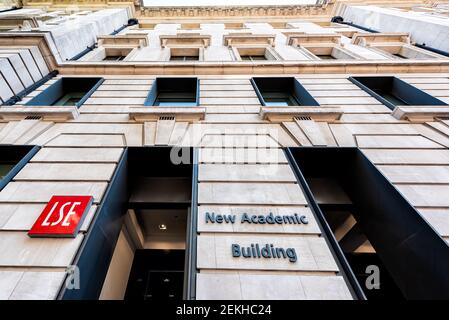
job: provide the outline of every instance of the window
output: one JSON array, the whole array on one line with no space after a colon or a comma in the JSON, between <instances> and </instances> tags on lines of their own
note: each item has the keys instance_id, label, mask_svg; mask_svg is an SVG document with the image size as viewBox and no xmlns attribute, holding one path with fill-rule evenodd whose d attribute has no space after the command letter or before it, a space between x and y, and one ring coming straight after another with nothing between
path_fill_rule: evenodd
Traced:
<instances>
[{"instance_id":1,"label":"window","mask_svg":"<svg viewBox=\"0 0 449 320\"><path fill-rule=\"evenodd\" d=\"M0 162L0 180L4 178L10 171L14 166L16 164L13 162L4 161Z\"/></svg>"},{"instance_id":2,"label":"window","mask_svg":"<svg viewBox=\"0 0 449 320\"><path fill-rule=\"evenodd\" d=\"M20 146L2 145L0 148L0 190L4 188L8 182L12 180L15 175L21 170L32 157L36 154L39 149L38 147L30 146Z\"/></svg>"},{"instance_id":3,"label":"window","mask_svg":"<svg viewBox=\"0 0 449 320\"><path fill-rule=\"evenodd\" d=\"M393 53L393 55L399 58L403 59L407 59L409 58L399 53Z\"/></svg>"},{"instance_id":4,"label":"window","mask_svg":"<svg viewBox=\"0 0 449 320\"><path fill-rule=\"evenodd\" d=\"M116 56L107 56L102 60L105 61L120 61L124 60L126 56L118 55Z\"/></svg>"},{"instance_id":5,"label":"window","mask_svg":"<svg viewBox=\"0 0 449 320\"><path fill-rule=\"evenodd\" d=\"M313 58L318 58L321 60L325 60L348 59L354 59L359 57L343 48L337 44L328 44L330 45L311 46L305 45L300 47L301 50Z\"/></svg>"},{"instance_id":6,"label":"window","mask_svg":"<svg viewBox=\"0 0 449 320\"><path fill-rule=\"evenodd\" d=\"M73 78L65 77L58 80L28 102L25 104L29 106L75 106L80 107L101 84L105 80L102 78Z\"/></svg>"},{"instance_id":7,"label":"window","mask_svg":"<svg viewBox=\"0 0 449 320\"><path fill-rule=\"evenodd\" d=\"M198 106L198 78L157 78L153 84L145 102L145 106Z\"/></svg>"},{"instance_id":8,"label":"window","mask_svg":"<svg viewBox=\"0 0 449 320\"><path fill-rule=\"evenodd\" d=\"M263 55L242 55L240 56L243 61L254 61L267 60L267 58Z\"/></svg>"},{"instance_id":9,"label":"window","mask_svg":"<svg viewBox=\"0 0 449 320\"><path fill-rule=\"evenodd\" d=\"M200 59L200 53L202 56L202 48L170 48L170 61L199 61Z\"/></svg>"},{"instance_id":10,"label":"window","mask_svg":"<svg viewBox=\"0 0 449 320\"><path fill-rule=\"evenodd\" d=\"M293 77L269 78L262 77L260 78L252 78L251 81L262 105L267 106L279 107L286 106L320 106L317 102L297 80Z\"/></svg>"},{"instance_id":11,"label":"window","mask_svg":"<svg viewBox=\"0 0 449 320\"><path fill-rule=\"evenodd\" d=\"M334 56L330 55L315 55L322 60L332 60L337 59Z\"/></svg>"},{"instance_id":12,"label":"window","mask_svg":"<svg viewBox=\"0 0 449 320\"><path fill-rule=\"evenodd\" d=\"M231 51L232 51L234 55L236 60L247 61L259 61L276 60L280 60L280 58L273 48L269 46L265 46L263 47L233 47Z\"/></svg>"},{"instance_id":13,"label":"window","mask_svg":"<svg viewBox=\"0 0 449 320\"><path fill-rule=\"evenodd\" d=\"M446 105L445 103L409 84L395 77L350 77L349 80L355 84L392 110L399 105Z\"/></svg>"}]
</instances>

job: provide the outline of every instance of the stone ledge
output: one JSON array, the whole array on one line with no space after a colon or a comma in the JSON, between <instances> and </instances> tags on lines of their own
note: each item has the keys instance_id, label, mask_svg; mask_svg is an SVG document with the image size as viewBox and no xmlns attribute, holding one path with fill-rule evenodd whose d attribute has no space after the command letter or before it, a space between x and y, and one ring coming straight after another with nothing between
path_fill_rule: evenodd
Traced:
<instances>
[{"instance_id":1,"label":"stone ledge","mask_svg":"<svg viewBox=\"0 0 449 320\"><path fill-rule=\"evenodd\" d=\"M152 121L156 121L163 117L173 117L177 121L195 122L196 121L204 120L206 112L206 109L202 107L131 107L129 110L129 118L138 122Z\"/></svg>"},{"instance_id":2,"label":"stone ledge","mask_svg":"<svg viewBox=\"0 0 449 320\"><path fill-rule=\"evenodd\" d=\"M77 107L68 107L36 106L22 107L12 106L10 107L4 106L0 108L0 119L11 121L12 120L22 120L28 117L41 117L41 120L59 121L63 121L76 119L79 115L79 111Z\"/></svg>"},{"instance_id":3,"label":"stone ledge","mask_svg":"<svg viewBox=\"0 0 449 320\"><path fill-rule=\"evenodd\" d=\"M433 121L437 118L445 118L449 117L449 105L447 106L398 106L394 109L392 113L393 117L399 120L408 120L411 122L425 123L426 122Z\"/></svg>"},{"instance_id":4,"label":"stone ledge","mask_svg":"<svg viewBox=\"0 0 449 320\"><path fill-rule=\"evenodd\" d=\"M228 47L232 46L243 45L268 45L274 47L275 45L275 39L276 35L272 34L258 34L236 33L227 34L223 35L223 45Z\"/></svg>"},{"instance_id":5,"label":"stone ledge","mask_svg":"<svg viewBox=\"0 0 449 320\"><path fill-rule=\"evenodd\" d=\"M272 122L279 122L292 121L303 118L306 120L310 120L328 122L332 122L336 120L339 120L343 112L338 106L329 106L323 107L304 106L300 107L262 107L260 113L260 117L264 120L268 120Z\"/></svg>"}]
</instances>

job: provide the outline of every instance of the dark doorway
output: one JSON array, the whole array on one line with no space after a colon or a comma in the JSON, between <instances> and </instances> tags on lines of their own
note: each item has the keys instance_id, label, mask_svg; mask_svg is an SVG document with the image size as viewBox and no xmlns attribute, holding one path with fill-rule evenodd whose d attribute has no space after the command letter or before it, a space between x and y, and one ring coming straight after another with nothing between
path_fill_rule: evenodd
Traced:
<instances>
[{"instance_id":1,"label":"dark doorway","mask_svg":"<svg viewBox=\"0 0 449 320\"><path fill-rule=\"evenodd\" d=\"M172 148L166 147L153 147L151 148L129 148L128 160L129 164L129 183L131 192L128 205L129 210L134 211L143 240L143 248L136 250L125 296L125 300L157 300L168 299L181 300L186 290L186 286L188 274L186 260L186 250L190 245L188 228L192 226L190 216L192 204L193 154L192 149L188 148L179 149L176 155L189 155L183 160L190 160L175 164L172 159L175 155Z\"/></svg>"},{"instance_id":2,"label":"dark doorway","mask_svg":"<svg viewBox=\"0 0 449 320\"><path fill-rule=\"evenodd\" d=\"M449 295L449 248L445 242L400 193L366 157L358 148L306 147L288 149L288 154L298 175L298 179L305 191L322 224L329 226L331 234L327 234L331 241L337 241L340 248L346 258L347 262L340 259L340 263L346 267L348 262L366 296L370 299L382 298L433 299L447 299ZM366 270L368 266L377 266L380 277L380 288L369 288L365 282L366 278L373 273Z\"/></svg>"},{"instance_id":3,"label":"dark doorway","mask_svg":"<svg viewBox=\"0 0 449 320\"><path fill-rule=\"evenodd\" d=\"M181 300L183 296L184 270L184 264L185 250L150 250L136 250L125 296L125 300Z\"/></svg>"}]
</instances>

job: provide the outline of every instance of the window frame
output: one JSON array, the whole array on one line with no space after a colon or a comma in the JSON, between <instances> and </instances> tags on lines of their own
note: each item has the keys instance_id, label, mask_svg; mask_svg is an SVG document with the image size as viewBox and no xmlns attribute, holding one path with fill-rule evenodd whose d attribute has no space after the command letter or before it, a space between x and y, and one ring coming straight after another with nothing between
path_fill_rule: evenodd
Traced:
<instances>
[{"instance_id":1,"label":"window frame","mask_svg":"<svg viewBox=\"0 0 449 320\"><path fill-rule=\"evenodd\" d=\"M62 98L70 93L80 92L76 88L71 91L67 92L64 91L64 85L68 85L63 82L79 81L85 79L92 79L93 85L85 93L82 97L74 106L80 108L83 104L97 89L105 80L103 77L62 77L48 87L24 105L28 107L39 106L64 107L63 106L54 104L62 99Z\"/></svg>"},{"instance_id":2,"label":"window frame","mask_svg":"<svg viewBox=\"0 0 449 320\"><path fill-rule=\"evenodd\" d=\"M391 76L360 76L352 77L352 76L347 79L377 100L392 110L399 106L420 106L424 105L433 106L445 106L449 105L442 101L397 77ZM387 77L389 82L391 79L391 85L398 89L400 93L404 93L405 94L398 99L405 101L407 104L395 104L391 102L380 94L376 92L373 88L369 86L361 80L370 81L375 81L374 79L383 83L386 83ZM416 99L421 99L416 103L410 104L409 101L402 99L406 97Z\"/></svg>"},{"instance_id":3,"label":"window frame","mask_svg":"<svg viewBox=\"0 0 449 320\"><path fill-rule=\"evenodd\" d=\"M162 108L171 106L176 107L195 107L199 106L199 79L196 77L157 77L154 81L150 90L149 91L143 106L156 107L162 107ZM195 96L195 102L187 102L183 105L182 102L173 102L173 104L169 104L169 103L161 105L156 103L161 92L160 90L159 90L161 86L165 85L166 81L171 81L170 85L174 87L178 86L182 86L182 83L189 81L195 82L195 90L194 88ZM177 93L186 92L188 91L177 91L173 90L172 92ZM163 90L163 92L167 90Z\"/></svg>"},{"instance_id":4,"label":"window frame","mask_svg":"<svg viewBox=\"0 0 449 320\"><path fill-rule=\"evenodd\" d=\"M250 81L257 95L262 106L278 108L276 107L296 107L294 106L279 106L267 104L264 97L263 92L257 83L257 82L262 81L271 81L275 83L279 83L289 81L291 81L289 94L296 100L297 104L296 106L321 106L316 100L302 85L295 77L252 77ZM276 92L276 90L272 91L267 92ZM282 90L278 92L283 92Z\"/></svg>"}]
</instances>

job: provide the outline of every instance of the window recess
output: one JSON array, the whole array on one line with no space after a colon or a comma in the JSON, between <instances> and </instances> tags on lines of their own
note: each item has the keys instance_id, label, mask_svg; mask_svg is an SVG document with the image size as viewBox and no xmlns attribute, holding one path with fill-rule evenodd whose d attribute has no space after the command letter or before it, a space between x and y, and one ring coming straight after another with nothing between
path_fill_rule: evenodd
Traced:
<instances>
[{"instance_id":1,"label":"window recess","mask_svg":"<svg viewBox=\"0 0 449 320\"><path fill-rule=\"evenodd\" d=\"M298 180L319 220L346 273L354 274L367 299L447 299L449 295L449 279L447 272L449 265L449 248L445 242L416 210L370 161L358 148L306 147L288 148L287 155L297 175ZM364 283L372 271L367 272L368 266L375 266L380 274L380 288L369 290ZM354 278L348 277L349 281Z\"/></svg>"},{"instance_id":2,"label":"window recess","mask_svg":"<svg viewBox=\"0 0 449 320\"><path fill-rule=\"evenodd\" d=\"M272 47L268 46L262 46L260 47L232 47L231 51L237 61L250 61L254 62L261 61L277 60L281 60L280 56L278 55Z\"/></svg>"},{"instance_id":3,"label":"window recess","mask_svg":"<svg viewBox=\"0 0 449 320\"><path fill-rule=\"evenodd\" d=\"M199 102L199 84L197 78L158 78L154 81L150 91L144 104L146 106L159 106L163 107L170 106L177 107L198 106Z\"/></svg>"},{"instance_id":4,"label":"window recess","mask_svg":"<svg viewBox=\"0 0 449 320\"><path fill-rule=\"evenodd\" d=\"M337 34L316 34L290 33L284 33L287 37L287 44L297 48L312 60L342 60L361 59L361 57L344 48L341 43L341 35Z\"/></svg>"},{"instance_id":5,"label":"window recess","mask_svg":"<svg viewBox=\"0 0 449 320\"><path fill-rule=\"evenodd\" d=\"M447 57L417 47L411 44L409 33L355 33L352 38L352 43L357 45L366 47L391 59L447 59Z\"/></svg>"},{"instance_id":6,"label":"window recess","mask_svg":"<svg viewBox=\"0 0 449 320\"><path fill-rule=\"evenodd\" d=\"M396 77L378 77L350 77L349 80L392 110L393 110L398 106L407 106L411 105L422 106L445 106L445 103Z\"/></svg>"},{"instance_id":7,"label":"window recess","mask_svg":"<svg viewBox=\"0 0 449 320\"><path fill-rule=\"evenodd\" d=\"M279 107L298 106L319 106L318 102L314 99L302 85L294 77L258 77L250 79L252 84L260 101L263 106Z\"/></svg>"},{"instance_id":8,"label":"window recess","mask_svg":"<svg viewBox=\"0 0 449 320\"><path fill-rule=\"evenodd\" d=\"M51 85L46 89L26 103L27 106L73 106L80 107L92 94L101 84L105 79L97 77L90 78L72 77L74 78L67 77L63 77Z\"/></svg>"}]
</instances>

